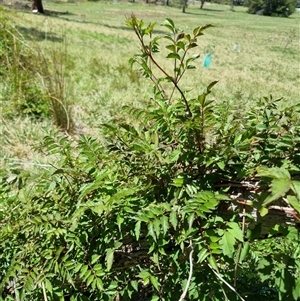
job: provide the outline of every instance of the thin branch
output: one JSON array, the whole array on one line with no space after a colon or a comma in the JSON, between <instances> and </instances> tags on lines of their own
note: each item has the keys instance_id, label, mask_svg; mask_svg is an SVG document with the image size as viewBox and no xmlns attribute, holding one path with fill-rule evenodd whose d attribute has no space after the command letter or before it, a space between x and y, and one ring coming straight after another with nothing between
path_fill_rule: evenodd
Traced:
<instances>
[{"instance_id":1,"label":"thin branch","mask_svg":"<svg viewBox=\"0 0 300 301\"><path fill-rule=\"evenodd\" d=\"M221 289L226 300L226 301L230 301L223 287L221 287Z\"/></svg>"},{"instance_id":2,"label":"thin branch","mask_svg":"<svg viewBox=\"0 0 300 301\"><path fill-rule=\"evenodd\" d=\"M240 182L232 182L217 184L213 186L218 187L229 187L246 188L251 189L251 188L255 191L256 191L262 188L258 185L258 182L253 184L249 182L246 182L242 181Z\"/></svg>"},{"instance_id":3,"label":"thin branch","mask_svg":"<svg viewBox=\"0 0 300 301\"><path fill-rule=\"evenodd\" d=\"M170 79L173 84L179 92L181 95L186 107L187 113L188 111L189 116L192 116L192 113L188 104L188 102L184 94L184 93L178 85L178 84L175 79L176 78L171 77L156 61L152 55L147 48L144 48L145 52L149 57L151 60L160 71L169 79Z\"/></svg>"},{"instance_id":4,"label":"thin branch","mask_svg":"<svg viewBox=\"0 0 300 301\"><path fill-rule=\"evenodd\" d=\"M144 53L149 57L152 62L167 78L171 80L171 81L174 85L181 95L186 107L186 109L190 117L192 117L192 113L188 104L188 102L185 96L183 91L181 90L176 81L176 79L171 76L157 63L148 47L146 46L144 42L143 37L140 31L140 28L137 23L135 24L134 24L133 28L140 42ZM135 18L134 14L132 14L132 18Z\"/></svg>"},{"instance_id":5,"label":"thin branch","mask_svg":"<svg viewBox=\"0 0 300 301\"><path fill-rule=\"evenodd\" d=\"M245 299L243 299L243 297L236 291L234 287L233 287L220 275L214 270L210 264L208 264L208 265L216 276L227 286L243 301L245 301Z\"/></svg>"},{"instance_id":6,"label":"thin branch","mask_svg":"<svg viewBox=\"0 0 300 301\"><path fill-rule=\"evenodd\" d=\"M44 299L44 301L48 301L46 291L44 282L42 282L42 287Z\"/></svg>"},{"instance_id":7,"label":"thin branch","mask_svg":"<svg viewBox=\"0 0 300 301\"><path fill-rule=\"evenodd\" d=\"M237 278L237 274L238 266L240 260L241 254L243 244L241 241L239 245L238 253L235 265L234 274L234 287L236 287ZM245 208L245 204L243 207L242 228L243 237L244 237L245 231L245 215L246 211Z\"/></svg>"},{"instance_id":8,"label":"thin branch","mask_svg":"<svg viewBox=\"0 0 300 301\"><path fill-rule=\"evenodd\" d=\"M193 256L194 248L193 250L192 240L190 240L190 246L191 250L189 255L189 259L190 267L189 276L184 290L179 300L179 301L183 301L185 298L187 294L190 284L192 278L193 270Z\"/></svg>"},{"instance_id":9,"label":"thin branch","mask_svg":"<svg viewBox=\"0 0 300 301\"><path fill-rule=\"evenodd\" d=\"M297 213L293 208L285 207L274 205L272 205L268 207L269 211L271 209L281 211L292 216L298 221L300 221L300 218Z\"/></svg>"},{"instance_id":10,"label":"thin branch","mask_svg":"<svg viewBox=\"0 0 300 301\"><path fill-rule=\"evenodd\" d=\"M253 202L248 200L244 198L239 196L240 194L236 195L229 195L230 199L237 202L237 203L250 206L253 206Z\"/></svg>"}]
</instances>

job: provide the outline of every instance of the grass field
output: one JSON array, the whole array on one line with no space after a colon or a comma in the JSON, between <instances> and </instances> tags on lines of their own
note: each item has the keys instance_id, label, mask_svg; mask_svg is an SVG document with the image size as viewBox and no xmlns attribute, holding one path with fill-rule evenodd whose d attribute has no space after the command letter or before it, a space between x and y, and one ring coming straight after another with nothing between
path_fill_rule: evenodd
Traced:
<instances>
[{"instance_id":1,"label":"grass field","mask_svg":"<svg viewBox=\"0 0 300 301\"><path fill-rule=\"evenodd\" d=\"M201 54L196 70L192 70L182 85L192 89L191 95L201 92L212 80L219 80L212 94L217 101L222 102L235 103L244 114L256 99L272 94L274 98L283 97L282 105L286 106L300 102L300 13L295 13L289 18L273 18L247 14L244 7L236 7L233 13L228 6L205 3L205 9L200 10L198 2L189 5L186 14L181 13L181 9L140 3L98 2L78 2L73 3L57 2L43 2L46 10L59 13L43 16L17 10L16 15L20 32L27 37L29 43L37 44L44 49L66 49L69 58L65 76L68 99L71 103L77 132L98 136L101 123L113 116L124 118L120 113L120 107L125 104L146 105L151 99L152 85L143 79L136 69L131 70L128 60L139 51L137 40L133 32L125 26L126 17L133 13L146 22L157 22L157 34L164 33L160 25L166 17L172 18L178 27L188 31L197 26L211 23L215 26L207 31L199 41L199 47L195 50ZM20 116L13 119L1 116L1 126L2 140L0 154L3 159L2 166L20 164L27 169L44 164L48 160L32 148L38 145L45 134L54 128L51 120L35 121ZM201 66L207 48L213 48L213 58L211 67L207 70ZM238 45L237 51L233 50L234 44Z\"/></svg>"}]
</instances>

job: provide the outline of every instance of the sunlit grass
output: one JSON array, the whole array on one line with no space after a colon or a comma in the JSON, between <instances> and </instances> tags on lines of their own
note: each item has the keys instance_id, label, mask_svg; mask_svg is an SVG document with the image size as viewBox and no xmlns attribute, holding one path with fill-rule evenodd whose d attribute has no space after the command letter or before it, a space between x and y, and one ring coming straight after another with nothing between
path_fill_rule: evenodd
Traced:
<instances>
[{"instance_id":1,"label":"sunlit grass","mask_svg":"<svg viewBox=\"0 0 300 301\"><path fill-rule=\"evenodd\" d=\"M152 94L152 84L141 77L136 69L131 70L128 61L139 49L136 37L125 25L125 17L133 13L147 22L157 22L157 35L164 32L160 25L166 17L172 18L181 30L188 30L211 22L215 26L206 31L204 36L199 39L199 46L197 50L201 55L195 70L191 70L182 83L186 88L192 88L191 96L203 91L211 81L219 80L211 96L220 102L234 102L240 105L240 109L245 113L248 106L261 97L272 94L274 98L284 97L283 105L290 105L300 101L299 89L300 77L300 34L299 29L300 13L296 13L289 18L273 18L246 14L246 8L236 7L234 12L230 11L229 6L217 5L206 3L203 10L199 9L199 3L189 5L186 15L180 9L154 5L125 3L84 2L64 3L45 2L45 9L61 13L58 17L37 15L24 12L18 12L19 27L30 43L36 43L48 50L58 43L66 42L70 65L66 74L66 82L77 132L98 135L102 123L114 116L125 118L119 109L125 104L144 105L149 102ZM39 159L40 154L35 155L27 143L21 144L27 139L24 133L24 128L34 131L36 124L18 118L18 123L8 118L1 126L2 133L10 138L3 143L0 152L1 156L21 158L31 161ZM213 48L213 58L211 67L207 69L202 68L202 60L208 47ZM36 135L35 143L40 144L41 134ZM47 128L55 128L48 121ZM234 52L234 44L239 46Z\"/></svg>"}]
</instances>

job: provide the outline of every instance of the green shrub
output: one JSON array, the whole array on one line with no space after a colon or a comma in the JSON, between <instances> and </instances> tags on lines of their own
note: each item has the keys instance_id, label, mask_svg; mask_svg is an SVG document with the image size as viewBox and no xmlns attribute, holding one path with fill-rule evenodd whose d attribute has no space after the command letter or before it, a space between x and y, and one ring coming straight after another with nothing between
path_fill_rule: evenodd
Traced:
<instances>
[{"instance_id":1,"label":"green shrub","mask_svg":"<svg viewBox=\"0 0 300 301\"><path fill-rule=\"evenodd\" d=\"M195 28L192 33L185 33L178 30L170 18L163 24L169 34L151 38L155 24L145 25L133 15L126 24L134 30L140 43L141 51L130 62L140 66L144 76L154 83L153 103L147 108L125 107L123 113L128 115L128 123L115 120L103 126L103 142L83 135L74 141L58 132L45 137L42 148L47 154L58 157L54 167L42 174L30 175L15 172L1 177L0 193L0 291L6 300L166 300L256 300L271 295L276 300L293 300L300 297L299 234L294 226L279 226L275 220L269 235L282 235L281 244L268 247L266 242L256 242L264 234L260 223L255 221L272 214L270 207L283 198L287 200L285 206L297 220L300 213L300 185L296 178L299 173L300 126L299 121L300 106L279 109L280 100L265 98L253 104L253 108L245 115L210 98L210 93L216 82L211 83L201 95L193 96L181 86L182 77L195 69L194 62L200 55L190 53L197 47L197 41L210 25ZM161 66L159 53L163 44L168 51L167 59L174 64L169 70ZM253 280L253 285L244 286L245 281ZM259 213L254 219L252 209L256 209Z\"/></svg>"}]
</instances>

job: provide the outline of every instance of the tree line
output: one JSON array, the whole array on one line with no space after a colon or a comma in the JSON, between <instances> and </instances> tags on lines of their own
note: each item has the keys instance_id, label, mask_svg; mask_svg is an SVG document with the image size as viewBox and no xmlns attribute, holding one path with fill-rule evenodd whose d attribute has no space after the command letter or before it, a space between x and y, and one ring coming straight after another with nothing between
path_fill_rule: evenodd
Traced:
<instances>
[{"instance_id":1,"label":"tree line","mask_svg":"<svg viewBox=\"0 0 300 301\"><path fill-rule=\"evenodd\" d=\"M204 0L200 0L200 9L204 9L205 2L209 2L223 4L228 4L231 6L231 10L233 10L234 6L241 5L248 7L248 13L255 14L270 16L276 16L287 17L294 13L296 9L297 4L297 0L242 0L212 0L208 1ZM182 12L185 13L188 6L188 0L160 0L167 6L178 6L182 8ZM32 12L44 14L45 12L43 5L42 0L32 0ZM159 2L159 0L145 0L146 3L155 3ZM131 1L135 3L135 0Z\"/></svg>"}]
</instances>

